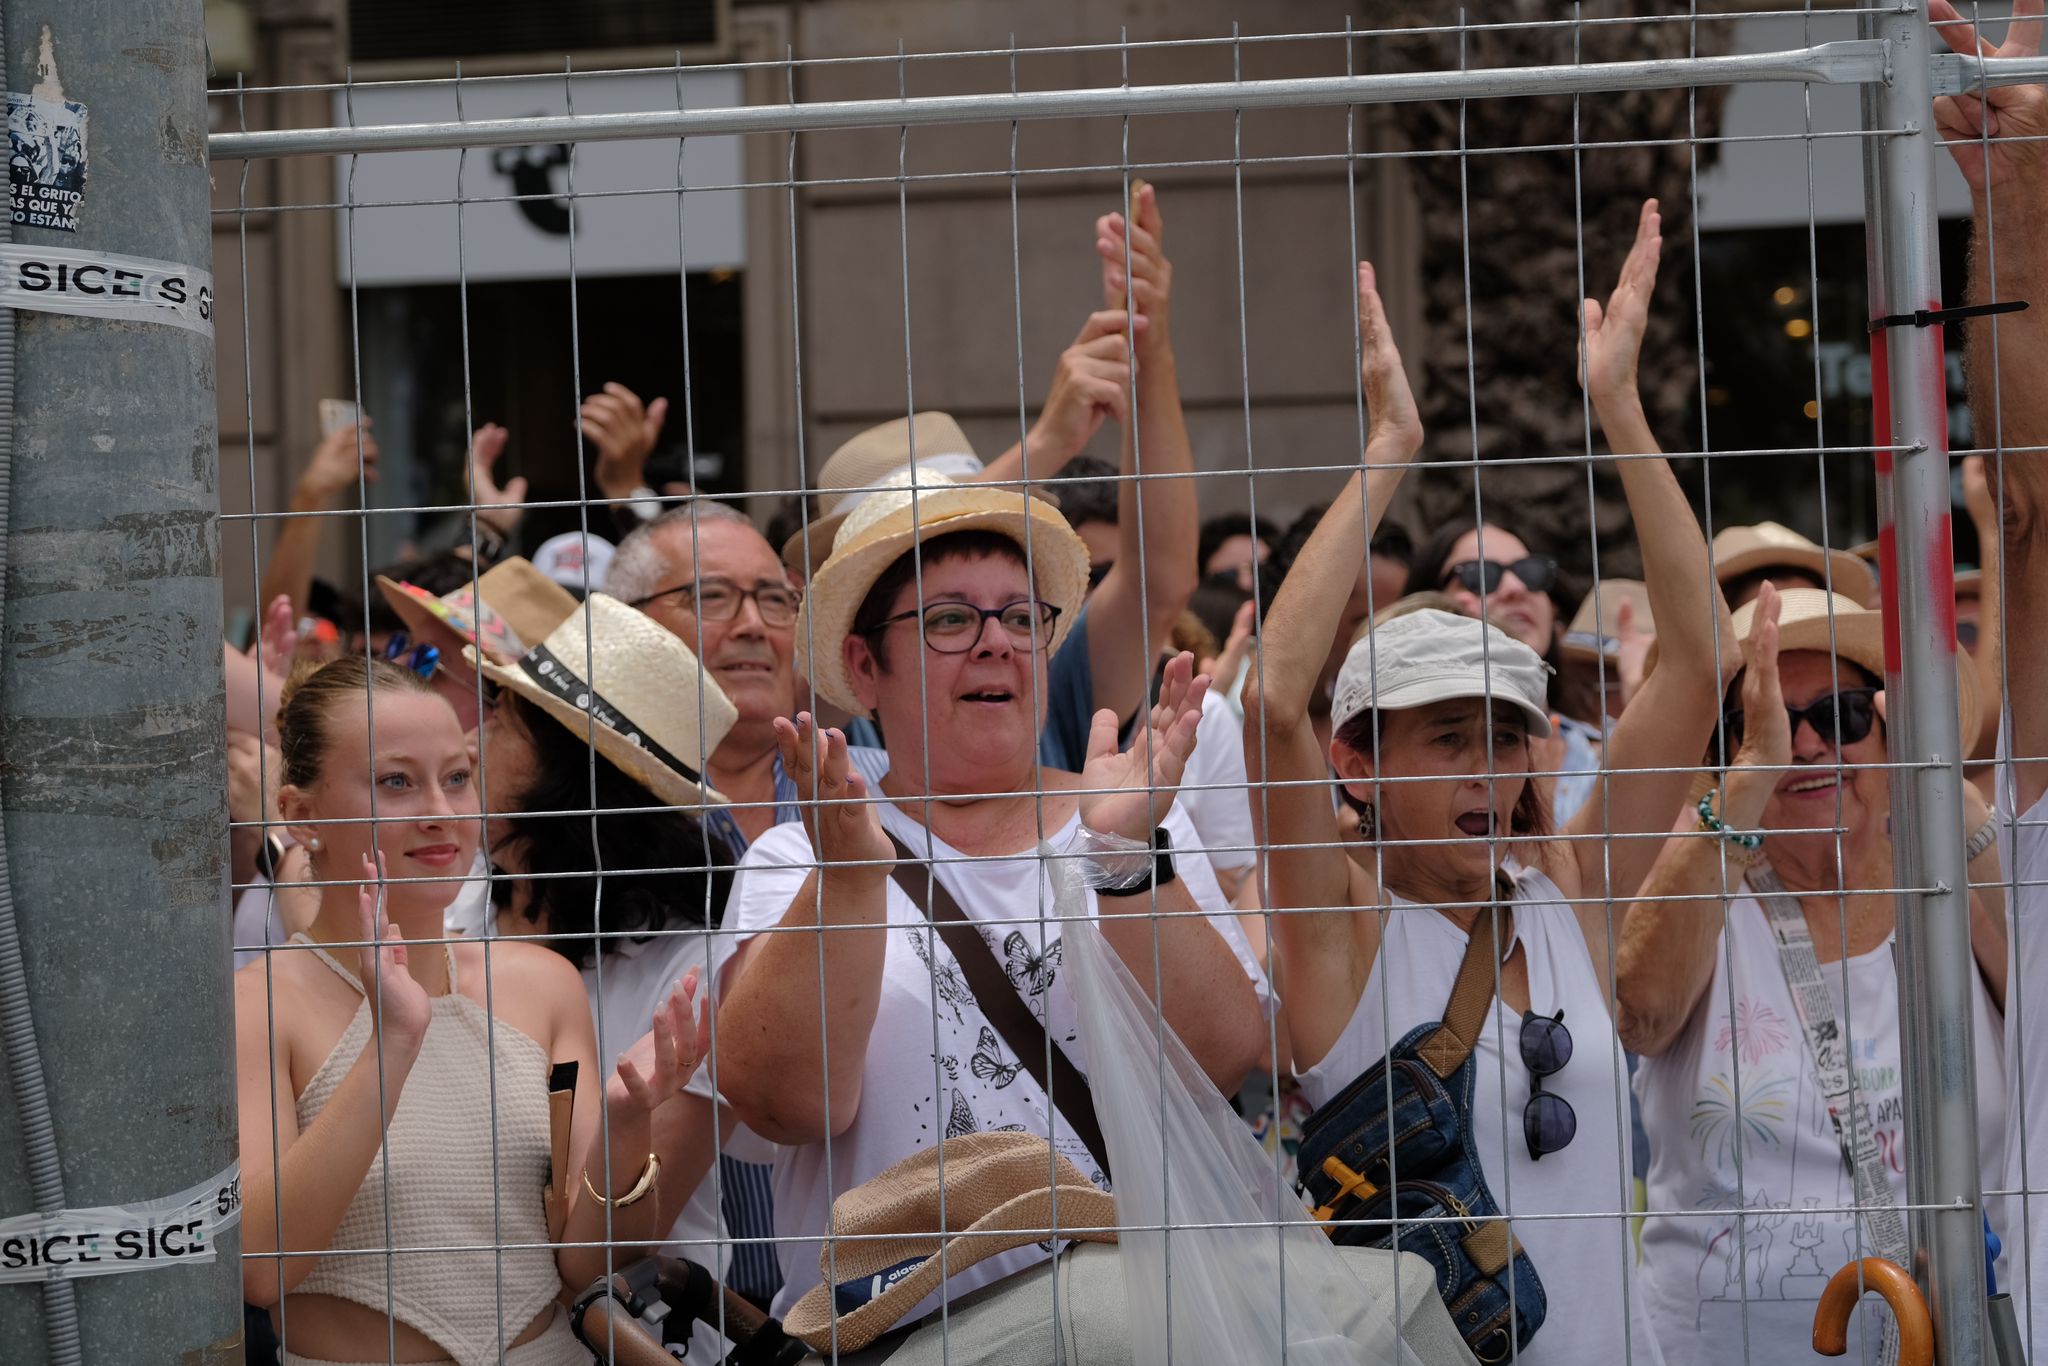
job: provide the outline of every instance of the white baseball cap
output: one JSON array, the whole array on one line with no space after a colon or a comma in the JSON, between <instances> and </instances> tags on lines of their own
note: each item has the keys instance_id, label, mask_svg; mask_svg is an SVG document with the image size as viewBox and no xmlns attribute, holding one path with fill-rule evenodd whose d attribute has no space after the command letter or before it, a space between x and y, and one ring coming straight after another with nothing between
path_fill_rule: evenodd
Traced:
<instances>
[{"instance_id":1,"label":"white baseball cap","mask_svg":"<svg viewBox=\"0 0 2048 1366\"><path fill-rule=\"evenodd\" d=\"M613 544L601 536L585 532L566 532L544 541L533 553L532 562L542 573L579 597L602 587L615 551Z\"/></svg>"},{"instance_id":2,"label":"white baseball cap","mask_svg":"<svg viewBox=\"0 0 2048 1366\"><path fill-rule=\"evenodd\" d=\"M1337 677L1332 702L1332 729L1338 729L1365 710L1407 710L1450 699L1489 697L1514 704L1524 711L1532 737L1548 737L1552 731L1547 702L1549 668L1532 648L1488 623L1435 608L1423 608L1376 626L1351 647Z\"/></svg>"}]
</instances>

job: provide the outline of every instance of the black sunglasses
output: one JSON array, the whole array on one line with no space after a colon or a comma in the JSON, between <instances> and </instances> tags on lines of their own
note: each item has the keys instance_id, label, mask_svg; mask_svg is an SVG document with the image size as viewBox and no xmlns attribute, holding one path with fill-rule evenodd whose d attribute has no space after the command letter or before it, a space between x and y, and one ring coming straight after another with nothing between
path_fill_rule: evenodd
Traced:
<instances>
[{"instance_id":1,"label":"black sunglasses","mask_svg":"<svg viewBox=\"0 0 2048 1366\"><path fill-rule=\"evenodd\" d=\"M1543 1091L1543 1079L1559 1072L1572 1059L1573 1039L1563 1023L1562 1009L1552 1017L1524 1014L1519 1037L1521 1056L1531 1078L1532 1094L1523 1112L1524 1134L1532 1161L1567 1147L1576 1136L1577 1117L1570 1103L1557 1093Z\"/></svg>"},{"instance_id":2,"label":"black sunglasses","mask_svg":"<svg viewBox=\"0 0 2048 1366\"><path fill-rule=\"evenodd\" d=\"M1440 581L1440 588L1447 586L1454 580L1467 591L1483 597L1497 592L1506 574L1512 572L1529 591L1541 593L1546 592L1555 584L1557 569L1555 561L1543 556L1529 556L1513 562L1490 560L1467 560L1448 565Z\"/></svg>"},{"instance_id":3,"label":"black sunglasses","mask_svg":"<svg viewBox=\"0 0 2048 1366\"><path fill-rule=\"evenodd\" d=\"M1795 734L1802 721L1812 726L1817 736L1830 745L1836 745L1839 725L1839 745L1858 743L1868 736L1876 719L1876 687L1843 690L1818 698L1801 708L1785 707L1791 730ZM1723 722L1730 754L1741 747L1745 731L1745 712L1738 706L1724 713Z\"/></svg>"}]
</instances>

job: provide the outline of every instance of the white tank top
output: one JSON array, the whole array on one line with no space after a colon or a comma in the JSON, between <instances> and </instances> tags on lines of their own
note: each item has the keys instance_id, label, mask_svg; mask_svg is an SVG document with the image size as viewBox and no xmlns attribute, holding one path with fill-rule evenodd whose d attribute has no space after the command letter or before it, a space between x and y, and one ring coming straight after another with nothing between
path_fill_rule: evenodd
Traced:
<instances>
[{"instance_id":1,"label":"white tank top","mask_svg":"<svg viewBox=\"0 0 2048 1366\"><path fill-rule=\"evenodd\" d=\"M1531 1011L1548 1016L1561 1009L1574 1046L1571 1061L1543 1084L1573 1105L1578 1132L1567 1148L1532 1161L1523 1135L1522 1114L1533 1090L1518 1047L1521 1016L1496 1000L1475 1052L1474 1137L1490 1191L1511 1222L1545 1288L1548 1315L1527 1350L1516 1358L1524 1366L1576 1366L1607 1362L1662 1366L1634 1268L1628 1129L1628 1073L1583 933L1557 887L1539 871L1510 867L1516 882L1512 933L1527 957ZM1419 1024L1441 1019L1469 937L1441 913L1395 896L1377 959L1350 1022L1327 1056L1298 1077L1305 1096L1318 1107L1381 1059L1389 1046ZM1607 1218L1546 1219L1519 1216L1597 1213Z\"/></svg>"},{"instance_id":2,"label":"white tank top","mask_svg":"<svg viewBox=\"0 0 2048 1366\"><path fill-rule=\"evenodd\" d=\"M395 1318L429 1337L461 1366L488 1366L555 1298L562 1288L545 1221L542 1193L548 1170L550 1131L546 1094L550 1057L539 1043L457 992L454 954L449 950L449 994L433 998L430 1024L388 1127L385 1147L372 1161L332 1240L333 1251L397 1250L400 1255L323 1256L294 1293L332 1295L384 1314L388 1303ZM367 999L295 1103L301 1132L313 1123L373 1036ZM360 993L359 979L317 947L315 954ZM478 1251L402 1254L406 1247L480 1247ZM387 1236L385 1171L388 1157L390 1202ZM384 1345L380 1338L368 1355L382 1360Z\"/></svg>"},{"instance_id":3,"label":"white tank top","mask_svg":"<svg viewBox=\"0 0 2048 1366\"><path fill-rule=\"evenodd\" d=\"M1697 1210L1697 1215L1648 1217L1642 1237L1646 1287L1671 1366L1706 1366L1744 1358L1754 1363L1808 1363L1814 1304L1830 1275L1857 1255L1851 1216L1810 1211L1855 1204L1854 1186L1816 1079L1811 1055L1763 908L1747 895L1732 903L1707 996L1663 1056L1641 1059L1635 1083L1652 1152L1646 1192L1650 1211ZM1850 1036L1857 1088L1868 1099L1895 1200L1906 1202L1897 980L1893 948L1889 943L1847 960L1848 996L1843 1008L1843 962L1820 965ZM2004 1168L2003 1024L1980 978L1972 973L1980 1155L1988 1186ZM1851 1354L1876 1362L1880 1335L1874 1314L1850 1333ZM1732 1211L1739 1205L1753 1212L1738 1223ZM1874 1254L1866 1226L1862 1251Z\"/></svg>"}]
</instances>

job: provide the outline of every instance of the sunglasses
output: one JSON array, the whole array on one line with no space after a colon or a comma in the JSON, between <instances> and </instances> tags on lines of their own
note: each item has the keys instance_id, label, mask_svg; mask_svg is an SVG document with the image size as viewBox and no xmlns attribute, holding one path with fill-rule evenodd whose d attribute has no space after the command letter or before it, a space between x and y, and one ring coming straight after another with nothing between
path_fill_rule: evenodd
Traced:
<instances>
[{"instance_id":1,"label":"sunglasses","mask_svg":"<svg viewBox=\"0 0 2048 1366\"><path fill-rule=\"evenodd\" d=\"M1802 722L1811 725L1817 736L1827 743L1845 745L1859 742L1868 736L1876 719L1876 687L1844 690L1818 698L1801 708L1785 706L1792 734L1796 732ZM1722 720L1730 753L1740 748L1745 732L1745 714L1739 706L1725 713Z\"/></svg>"},{"instance_id":2,"label":"sunglasses","mask_svg":"<svg viewBox=\"0 0 2048 1366\"><path fill-rule=\"evenodd\" d=\"M1467 591L1483 597L1496 593L1507 573L1512 573L1530 592L1548 592L1556 582L1557 567L1555 561L1543 556L1529 556L1516 561L1472 560L1457 562L1447 567L1440 581L1439 588L1447 587L1454 580Z\"/></svg>"},{"instance_id":3,"label":"sunglasses","mask_svg":"<svg viewBox=\"0 0 2048 1366\"><path fill-rule=\"evenodd\" d=\"M1543 1080L1559 1072L1571 1059L1574 1041L1563 1023L1563 1010L1559 1010L1552 1018L1526 1013L1521 1024L1519 1041L1522 1058L1531 1079L1532 1093L1523 1115L1525 1138L1532 1161L1566 1148L1576 1136L1577 1117L1570 1103L1560 1095L1543 1090Z\"/></svg>"},{"instance_id":4,"label":"sunglasses","mask_svg":"<svg viewBox=\"0 0 2048 1366\"><path fill-rule=\"evenodd\" d=\"M439 668L440 650L431 644L421 644L408 649L409 637L401 630L391 636L383 650L383 660L399 664L423 679L430 679Z\"/></svg>"}]
</instances>

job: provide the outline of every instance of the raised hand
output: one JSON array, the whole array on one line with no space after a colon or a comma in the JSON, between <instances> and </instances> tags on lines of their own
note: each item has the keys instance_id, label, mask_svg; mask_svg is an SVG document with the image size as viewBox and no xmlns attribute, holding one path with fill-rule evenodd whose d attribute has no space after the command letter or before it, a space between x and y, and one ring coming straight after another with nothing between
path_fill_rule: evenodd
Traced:
<instances>
[{"instance_id":1,"label":"raised hand","mask_svg":"<svg viewBox=\"0 0 2048 1366\"><path fill-rule=\"evenodd\" d=\"M1741 643L1746 664L1741 693L1744 715L1744 739L1734 761L1740 766L1779 767L1790 764L1792 743L1790 719L1784 704L1778 664L1781 600L1775 586L1765 582L1759 593L1749 637Z\"/></svg>"},{"instance_id":2,"label":"raised hand","mask_svg":"<svg viewBox=\"0 0 2048 1366\"><path fill-rule=\"evenodd\" d=\"M596 449L597 454L593 480L607 497L625 498L644 485L645 467L665 424L669 400L661 397L646 405L631 389L615 381L605 383L601 391L586 398L580 412L580 428Z\"/></svg>"},{"instance_id":3,"label":"raised hand","mask_svg":"<svg viewBox=\"0 0 2048 1366\"><path fill-rule=\"evenodd\" d=\"M1358 318L1362 357L1361 370L1368 412L1367 463L1406 462L1422 445L1423 432L1402 361L1376 285L1376 269L1367 261L1358 267Z\"/></svg>"},{"instance_id":4,"label":"raised hand","mask_svg":"<svg viewBox=\"0 0 2048 1366\"><path fill-rule=\"evenodd\" d=\"M1103 261L1103 285L1105 306L1121 314L1128 298L1130 312L1143 318L1147 324L1134 338L1140 359L1166 346L1173 268L1162 250L1163 224L1154 187L1145 184L1137 193L1134 222L1128 222L1124 214L1112 212L1097 219L1097 250Z\"/></svg>"},{"instance_id":5,"label":"raised hand","mask_svg":"<svg viewBox=\"0 0 2048 1366\"><path fill-rule=\"evenodd\" d=\"M1641 209L1636 238L1605 308L1591 298L1583 302L1582 362L1581 381L1596 405L1609 400L1634 401L1637 397L1637 366L1661 254L1661 220L1656 199L1646 199Z\"/></svg>"},{"instance_id":6,"label":"raised hand","mask_svg":"<svg viewBox=\"0 0 2048 1366\"><path fill-rule=\"evenodd\" d=\"M1199 672L1213 680L1233 681L1256 645L1257 621L1257 599L1249 599L1236 610L1229 636L1220 654L1214 658L1198 662Z\"/></svg>"},{"instance_id":7,"label":"raised hand","mask_svg":"<svg viewBox=\"0 0 2048 1366\"><path fill-rule=\"evenodd\" d=\"M881 825L877 807L856 800L869 795L863 776L851 766L844 732L832 727L818 733L810 712L800 712L794 722L777 716L774 725L785 772L797 786L805 823L817 859L835 876L877 881L887 877L895 859L894 847Z\"/></svg>"},{"instance_id":8,"label":"raised hand","mask_svg":"<svg viewBox=\"0 0 2048 1366\"><path fill-rule=\"evenodd\" d=\"M356 487L359 473L365 483L376 483L377 477L378 446L370 433L371 419L363 418L358 422L339 428L322 439L301 472L296 485L297 502L305 509L326 508L336 498ZM358 437L360 433L360 467L358 461Z\"/></svg>"},{"instance_id":9,"label":"raised hand","mask_svg":"<svg viewBox=\"0 0 2048 1366\"><path fill-rule=\"evenodd\" d=\"M274 731L276 714L299 646L299 638L290 595L278 594L265 609L260 640L255 653L259 669L259 685L266 734Z\"/></svg>"},{"instance_id":10,"label":"raised hand","mask_svg":"<svg viewBox=\"0 0 2048 1366\"><path fill-rule=\"evenodd\" d=\"M1981 92L1934 99L1934 121L1966 181L1977 196L2008 188L2020 175L2040 176L2045 155L2040 138L2048 134L2048 89L2038 84L1992 87ZM1994 47L1946 0L1931 0L1929 12L1936 31L1954 51L1970 56L2025 57L2039 55L2041 44L2044 0L2015 0L2003 44ZM2024 139L2003 143L1998 139Z\"/></svg>"},{"instance_id":11,"label":"raised hand","mask_svg":"<svg viewBox=\"0 0 2048 1366\"><path fill-rule=\"evenodd\" d=\"M1172 801L1194 746L1204 698L1212 681L1206 676L1194 676L1192 655L1184 651L1168 662L1157 703L1150 709L1145 726L1125 751L1117 751L1117 717L1106 708L1094 714L1083 778L1084 793L1079 800L1081 820L1091 830L1147 843Z\"/></svg>"},{"instance_id":12,"label":"raised hand","mask_svg":"<svg viewBox=\"0 0 2048 1366\"><path fill-rule=\"evenodd\" d=\"M501 488L495 480L494 466L506 447L509 434L506 428L496 423L487 423L472 434L470 460L477 519L503 536L510 536L526 514L523 505L528 489L528 480L523 476L515 477Z\"/></svg>"},{"instance_id":13,"label":"raised hand","mask_svg":"<svg viewBox=\"0 0 2048 1366\"><path fill-rule=\"evenodd\" d=\"M424 1036L432 1015L431 999L409 970L409 948L402 931L389 921L384 909L382 882L384 875L381 854L374 863L366 854L361 865L362 884L359 889L359 936L368 946L358 950L359 977L372 1008L372 1021L385 1047L417 1048Z\"/></svg>"},{"instance_id":14,"label":"raised hand","mask_svg":"<svg viewBox=\"0 0 2048 1366\"><path fill-rule=\"evenodd\" d=\"M620 1057L606 1087L606 1105L616 1121L637 1112L650 1112L683 1089L710 1048L711 1005L708 991L701 1003L695 1000L699 987L699 970L690 968L654 1012L650 1031Z\"/></svg>"},{"instance_id":15,"label":"raised hand","mask_svg":"<svg viewBox=\"0 0 2048 1366\"><path fill-rule=\"evenodd\" d=\"M1149 319L1141 315L1129 319L1122 309L1097 311L1089 317L1074 342L1060 356L1047 398L1029 434L1028 445L1035 462L1049 472L1083 450L1106 419L1124 421L1129 408L1130 350L1125 333L1128 320L1142 333L1149 327Z\"/></svg>"}]
</instances>

